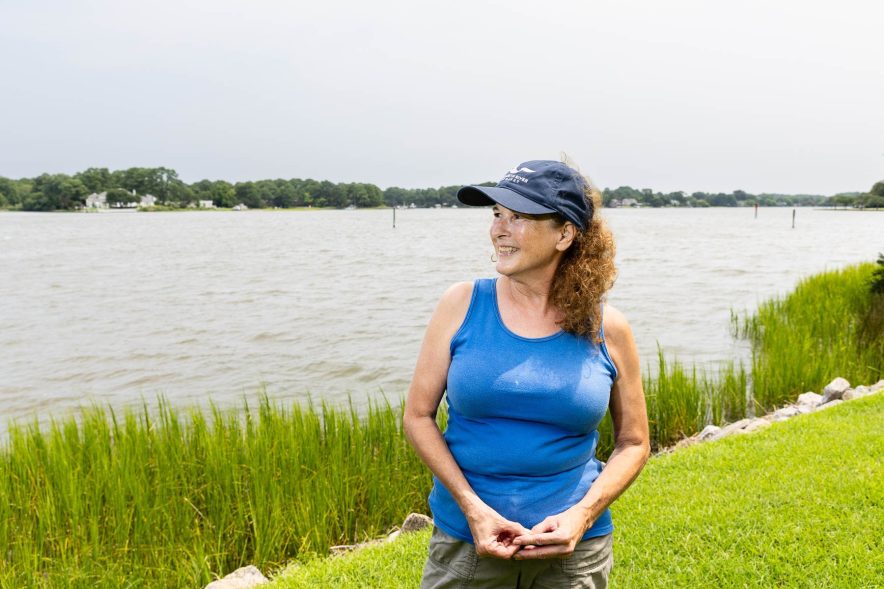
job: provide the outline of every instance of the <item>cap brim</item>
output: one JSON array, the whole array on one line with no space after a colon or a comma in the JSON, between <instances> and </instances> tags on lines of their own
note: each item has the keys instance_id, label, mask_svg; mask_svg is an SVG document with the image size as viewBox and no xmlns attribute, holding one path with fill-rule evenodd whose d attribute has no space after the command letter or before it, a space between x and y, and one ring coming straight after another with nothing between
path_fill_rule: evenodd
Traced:
<instances>
[{"instance_id":1,"label":"cap brim","mask_svg":"<svg viewBox=\"0 0 884 589\"><path fill-rule=\"evenodd\" d=\"M543 214L556 212L554 209L538 204L510 189L498 187L467 186L460 189L457 193L458 200L467 206L489 206L496 203L516 212L526 214Z\"/></svg>"}]
</instances>

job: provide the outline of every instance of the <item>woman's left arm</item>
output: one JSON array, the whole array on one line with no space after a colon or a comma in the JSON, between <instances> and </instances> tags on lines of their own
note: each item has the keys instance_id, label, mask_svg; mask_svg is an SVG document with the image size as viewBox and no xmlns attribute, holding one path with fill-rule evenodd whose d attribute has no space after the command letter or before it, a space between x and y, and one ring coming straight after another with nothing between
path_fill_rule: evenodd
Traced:
<instances>
[{"instance_id":1,"label":"woman's left arm","mask_svg":"<svg viewBox=\"0 0 884 589\"><path fill-rule=\"evenodd\" d=\"M606 345L618 372L618 376L612 386L609 406L614 429L615 447L604 468L582 500L564 512L549 516L532 528L531 533L514 538L514 543L524 547L513 557L518 559L562 557L572 553L586 531L613 501L622 494L637 477L650 455L649 430L638 355L630 327L623 314L609 305L605 305L604 326Z\"/></svg>"}]
</instances>

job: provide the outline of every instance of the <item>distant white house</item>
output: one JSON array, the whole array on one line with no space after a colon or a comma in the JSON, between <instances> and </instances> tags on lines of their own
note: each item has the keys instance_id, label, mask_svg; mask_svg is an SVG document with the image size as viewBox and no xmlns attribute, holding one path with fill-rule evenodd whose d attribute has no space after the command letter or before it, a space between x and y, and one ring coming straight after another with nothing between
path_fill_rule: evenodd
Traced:
<instances>
[{"instance_id":1,"label":"distant white house","mask_svg":"<svg viewBox=\"0 0 884 589\"><path fill-rule=\"evenodd\" d=\"M107 191L99 193L92 193L86 197L85 206L88 209L132 208L137 207L151 207L156 205L158 199L154 196L149 194L140 197L140 201L137 205L131 202L117 202L112 206L107 201ZM131 194L135 195L134 189Z\"/></svg>"},{"instance_id":2,"label":"distant white house","mask_svg":"<svg viewBox=\"0 0 884 589\"><path fill-rule=\"evenodd\" d=\"M608 206L612 208L627 207L639 207L642 205L636 199L630 198L626 198L621 200L613 199L610 201Z\"/></svg>"},{"instance_id":3,"label":"distant white house","mask_svg":"<svg viewBox=\"0 0 884 589\"><path fill-rule=\"evenodd\" d=\"M214 204L212 200L199 200L198 203L198 208L203 208L208 209L215 208Z\"/></svg>"},{"instance_id":4,"label":"distant white house","mask_svg":"<svg viewBox=\"0 0 884 589\"><path fill-rule=\"evenodd\" d=\"M106 198L107 194L105 191L100 193L93 193L87 196L85 207L91 209L105 209L109 208Z\"/></svg>"},{"instance_id":5,"label":"distant white house","mask_svg":"<svg viewBox=\"0 0 884 589\"><path fill-rule=\"evenodd\" d=\"M139 207L151 207L155 206L157 202L157 198L152 195L148 194L140 197Z\"/></svg>"}]
</instances>

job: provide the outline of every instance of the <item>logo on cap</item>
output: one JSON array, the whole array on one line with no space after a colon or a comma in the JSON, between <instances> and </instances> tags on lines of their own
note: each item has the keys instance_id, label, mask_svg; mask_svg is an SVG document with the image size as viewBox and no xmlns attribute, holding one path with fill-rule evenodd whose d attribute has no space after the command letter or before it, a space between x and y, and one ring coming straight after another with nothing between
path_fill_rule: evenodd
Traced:
<instances>
[{"instance_id":1,"label":"logo on cap","mask_svg":"<svg viewBox=\"0 0 884 589\"><path fill-rule=\"evenodd\" d=\"M502 178L501 182L508 182L525 184L528 182L528 178L521 174L531 174L536 171L526 167L517 167L508 171L508 173Z\"/></svg>"}]
</instances>

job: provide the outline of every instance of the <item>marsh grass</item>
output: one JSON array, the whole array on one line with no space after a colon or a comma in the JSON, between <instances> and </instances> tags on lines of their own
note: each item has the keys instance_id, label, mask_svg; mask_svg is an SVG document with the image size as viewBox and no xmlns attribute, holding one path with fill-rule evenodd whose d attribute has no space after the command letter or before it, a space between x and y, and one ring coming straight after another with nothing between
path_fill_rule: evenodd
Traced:
<instances>
[{"instance_id":1,"label":"marsh grass","mask_svg":"<svg viewBox=\"0 0 884 589\"><path fill-rule=\"evenodd\" d=\"M766 410L785 404L806 391L820 391L835 376L842 376L854 384L877 382L884 372L884 297L870 291L875 264L866 263L813 276L801 281L789 295L764 302L752 316L732 316L733 334L750 339L752 346L753 394L757 405Z\"/></svg>"},{"instance_id":2,"label":"marsh grass","mask_svg":"<svg viewBox=\"0 0 884 589\"><path fill-rule=\"evenodd\" d=\"M404 439L401 409L384 400L372 402L366 411L315 403L283 405L262 395L256 407L179 411L162 399L156 406L123 411L94 406L42 428L38 424L10 426L6 445L0 451L0 587L196 587L249 562L269 572L293 559L308 560L335 544L354 543L384 533L411 511L425 511L431 477ZM877 381L884 370L884 295L871 295L872 263L819 275L801 282L791 295L764 303L752 317L733 316L734 333L752 341L754 398L747 401L748 373L743 365L725 364L713 372L668 359L658 350L656 378L643 378L653 447L664 448L712 423L720 424L777 406L808 390L819 390L836 374L856 383ZM613 449L613 430L609 414L601 423L598 456L604 461ZM445 413L440 411L439 426L445 427Z\"/></svg>"},{"instance_id":3,"label":"marsh grass","mask_svg":"<svg viewBox=\"0 0 884 589\"><path fill-rule=\"evenodd\" d=\"M676 360L667 361L662 349L658 349L657 378L646 376L642 379L646 400L652 449L657 450L671 445L683 438L699 431L707 424L729 422L746 416L748 410L746 394L748 376L742 364L726 363L716 372L711 373L692 365L688 367Z\"/></svg>"},{"instance_id":4,"label":"marsh grass","mask_svg":"<svg viewBox=\"0 0 884 589\"><path fill-rule=\"evenodd\" d=\"M411 511L424 511L429 476L401 435L401 413L386 402L372 404L364 415L326 405L282 407L263 396L257 408L244 407L241 411L178 412L163 400L158 408L118 413L94 406L79 416L53 422L45 432L36 426L10 428L8 445L0 461L0 583L4 586L125 586L133 581L142 586L201 586L212 580L212 574L227 572L249 562L269 570L296 556L326 551L329 545L355 542L381 534Z\"/></svg>"}]
</instances>

